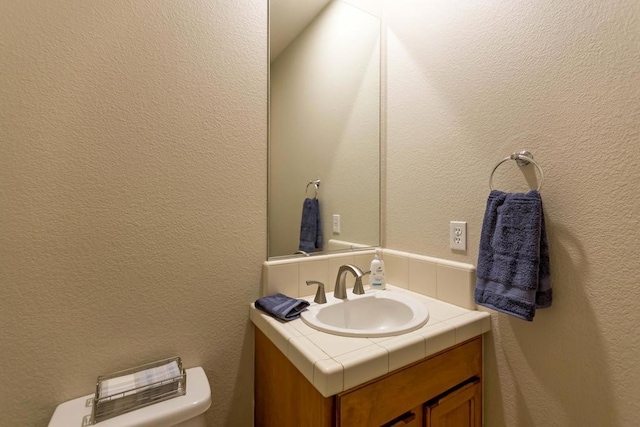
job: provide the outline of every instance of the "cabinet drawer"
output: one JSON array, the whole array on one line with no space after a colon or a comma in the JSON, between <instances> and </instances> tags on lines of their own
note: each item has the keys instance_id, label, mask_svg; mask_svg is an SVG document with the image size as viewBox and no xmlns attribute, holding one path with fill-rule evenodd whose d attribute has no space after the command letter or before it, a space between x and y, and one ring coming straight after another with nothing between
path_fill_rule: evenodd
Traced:
<instances>
[{"instance_id":1,"label":"cabinet drawer","mask_svg":"<svg viewBox=\"0 0 640 427\"><path fill-rule=\"evenodd\" d=\"M478 337L432 357L389 374L364 385L338 395L336 405L339 426L381 426L465 381L472 377L481 377L482 355L482 338Z\"/></svg>"}]
</instances>

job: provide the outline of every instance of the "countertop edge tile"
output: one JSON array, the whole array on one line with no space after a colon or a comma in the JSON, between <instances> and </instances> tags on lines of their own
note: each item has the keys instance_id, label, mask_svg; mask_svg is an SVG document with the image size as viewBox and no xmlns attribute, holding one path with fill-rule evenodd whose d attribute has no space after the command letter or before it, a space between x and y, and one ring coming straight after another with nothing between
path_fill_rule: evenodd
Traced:
<instances>
[{"instance_id":1,"label":"countertop edge tile","mask_svg":"<svg viewBox=\"0 0 640 427\"><path fill-rule=\"evenodd\" d=\"M376 344L384 348L389 352L389 367L388 371L391 372L418 361L424 358L426 354L426 342L424 337L418 333L407 333Z\"/></svg>"},{"instance_id":2,"label":"countertop edge tile","mask_svg":"<svg viewBox=\"0 0 640 427\"><path fill-rule=\"evenodd\" d=\"M484 313L477 311L472 311L443 321L443 323L449 324L455 327L456 331L455 333L456 337L456 345L477 336L482 335L483 323L483 319L488 316L488 313Z\"/></svg>"},{"instance_id":3,"label":"countertop edge tile","mask_svg":"<svg viewBox=\"0 0 640 427\"><path fill-rule=\"evenodd\" d=\"M456 344L455 326L441 322L434 325L430 328L420 331L421 335L425 338L425 358L453 346Z\"/></svg>"},{"instance_id":4,"label":"countertop edge tile","mask_svg":"<svg viewBox=\"0 0 640 427\"><path fill-rule=\"evenodd\" d=\"M323 360L330 359L330 356L328 355L315 345L306 337L302 336L298 336L289 338L289 344L287 357L292 363L312 385L314 381L314 366L318 360Z\"/></svg>"},{"instance_id":5,"label":"countertop edge tile","mask_svg":"<svg viewBox=\"0 0 640 427\"><path fill-rule=\"evenodd\" d=\"M388 352L385 348L381 347L376 344L371 345L351 352L343 354L333 359L342 364L344 368L344 390L348 390L352 388L386 374L389 372L389 357Z\"/></svg>"},{"instance_id":6,"label":"countertop edge tile","mask_svg":"<svg viewBox=\"0 0 640 427\"><path fill-rule=\"evenodd\" d=\"M322 360L319 360L314 363L314 376L312 384L324 397L329 397L341 392L344 391L344 368L342 364L332 359L326 359Z\"/></svg>"},{"instance_id":7,"label":"countertop edge tile","mask_svg":"<svg viewBox=\"0 0 640 427\"><path fill-rule=\"evenodd\" d=\"M288 356L288 340L289 336L286 331L286 330L277 320L272 317L268 315L264 315L264 317L267 322L269 326L269 332L267 336L278 349L284 354Z\"/></svg>"}]
</instances>

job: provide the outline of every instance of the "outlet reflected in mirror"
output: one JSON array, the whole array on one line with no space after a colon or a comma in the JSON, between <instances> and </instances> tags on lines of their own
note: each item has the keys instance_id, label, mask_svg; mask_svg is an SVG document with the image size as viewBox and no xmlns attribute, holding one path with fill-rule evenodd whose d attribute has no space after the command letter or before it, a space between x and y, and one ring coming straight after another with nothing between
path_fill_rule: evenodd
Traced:
<instances>
[{"instance_id":1,"label":"outlet reflected in mirror","mask_svg":"<svg viewBox=\"0 0 640 427\"><path fill-rule=\"evenodd\" d=\"M316 253L359 247L378 246L380 241L380 26L379 11L361 10L359 3L370 9L373 2L350 0L309 0L302 2L270 0L270 41L269 180L268 215L269 257L288 256L299 250L302 211L304 198L316 196L315 186L307 186L311 180L321 180L317 195L320 207L322 248L315 249ZM339 215L339 232L334 232L333 215Z\"/></svg>"}]
</instances>

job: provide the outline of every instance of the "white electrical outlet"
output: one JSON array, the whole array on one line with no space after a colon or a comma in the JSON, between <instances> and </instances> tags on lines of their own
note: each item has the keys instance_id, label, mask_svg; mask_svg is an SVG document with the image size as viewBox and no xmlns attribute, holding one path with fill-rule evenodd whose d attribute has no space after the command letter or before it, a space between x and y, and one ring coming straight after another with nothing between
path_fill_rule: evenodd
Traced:
<instances>
[{"instance_id":1,"label":"white electrical outlet","mask_svg":"<svg viewBox=\"0 0 640 427\"><path fill-rule=\"evenodd\" d=\"M333 233L339 234L340 232L340 215L338 214L333 214Z\"/></svg>"},{"instance_id":2,"label":"white electrical outlet","mask_svg":"<svg viewBox=\"0 0 640 427\"><path fill-rule=\"evenodd\" d=\"M450 245L451 249L458 250L466 251L466 222L460 221L450 221Z\"/></svg>"}]
</instances>

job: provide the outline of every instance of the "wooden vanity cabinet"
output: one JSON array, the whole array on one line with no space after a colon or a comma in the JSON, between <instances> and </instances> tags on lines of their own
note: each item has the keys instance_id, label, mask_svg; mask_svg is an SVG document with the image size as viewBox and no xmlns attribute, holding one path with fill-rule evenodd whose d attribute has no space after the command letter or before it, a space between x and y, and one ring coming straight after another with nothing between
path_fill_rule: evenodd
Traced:
<instances>
[{"instance_id":1,"label":"wooden vanity cabinet","mask_svg":"<svg viewBox=\"0 0 640 427\"><path fill-rule=\"evenodd\" d=\"M480 427L482 414L481 385L482 357L482 337L477 337L364 384L331 397L323 397L260 330L256 329L255 340L255 426L292 427L358 427L421 426L438 427L445 426L460 427L467 426Z\"/></svg>"}]
</instances>

